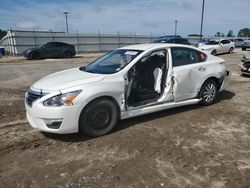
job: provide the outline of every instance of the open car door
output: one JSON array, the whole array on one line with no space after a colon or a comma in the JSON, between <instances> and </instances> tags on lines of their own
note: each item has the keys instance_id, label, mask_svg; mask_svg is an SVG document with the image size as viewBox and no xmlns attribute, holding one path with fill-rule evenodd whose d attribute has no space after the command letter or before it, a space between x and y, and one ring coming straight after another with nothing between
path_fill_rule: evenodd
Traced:
<instances>
[{"instance_id":1,"label":"open car door","mask_svg":"<svg viewBox=\"0 0 250 188\"><path fill-rule=\"evenodd\" d=\"M172 76L173 74L172 69L172 65L169 64L169 56L170 52L169 49L159 49L161 50L154 51L141 58L127 73L124 78L125 82L125 98L126 110L131 110L137 108L141 108L155 105L169 101L173 101L173 81Z\"/></svg>"}]
</instances>

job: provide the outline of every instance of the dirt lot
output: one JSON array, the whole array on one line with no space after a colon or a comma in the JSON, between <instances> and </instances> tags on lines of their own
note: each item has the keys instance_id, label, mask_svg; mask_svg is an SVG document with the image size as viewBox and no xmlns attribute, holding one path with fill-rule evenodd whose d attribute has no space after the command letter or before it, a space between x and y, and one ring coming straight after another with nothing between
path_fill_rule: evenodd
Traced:
<instances>
[{"instance_id":1,"label":"dirt lot","mask_svg":"<svg viewBox=\"0 0 250 188\"><path fill-rule=\"evenodd\" d=\"M59 135L44 134L31 128L25 118L23 103L24 93L28 86L41 77L55 71L78 66L91 61L94 55L88 54L80 55L76 58L68 59L29 61L19 58L0 58L0 65L0 153L0 187L216 187L250 187L250 77L242 77L237 66L243 53L239 50L232 54L219 55L227 61L227 68L232 71L231 83L227 91L220 93L216 104L208 107L201 107L197 105L179 108L142 116L119 122L116 130L111 134L99 138L91 139L79 134Z\"/></svg>"}]
</instances>

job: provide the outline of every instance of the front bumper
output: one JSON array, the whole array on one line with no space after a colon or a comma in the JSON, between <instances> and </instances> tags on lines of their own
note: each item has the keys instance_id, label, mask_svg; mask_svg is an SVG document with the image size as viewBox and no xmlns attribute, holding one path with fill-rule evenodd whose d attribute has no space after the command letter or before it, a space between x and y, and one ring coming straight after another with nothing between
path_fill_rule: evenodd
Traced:
<instances>
[{"instance_id":1,"label":"front bumper","mask_svg":"<svg viewBox=\"0 0 250 188\"><path fill-rule=\"evenodd\" d=\"M226 70L224 76L222 84L219 91L221 91L228 87L229 83L230 83L231 73L230 72Z\"/></svg>"},{"instance_id":2,"label":"front bumper","mask_svg":"<svg viewBox=\"0 0 250 188\"><path fill-rule=\"evenodd\" d=\"M42 102L38 102L40 101L38 100L33 103L32 107L28 105L26 101L25 102L26 115L29 122L32 127L45 132L55 133L60 134L75 133L79 131L78 128L78 123L81 111L81 107L78 105L67 106L55 107L49 107L43 106Z\"/></svg>"}]
</instances>

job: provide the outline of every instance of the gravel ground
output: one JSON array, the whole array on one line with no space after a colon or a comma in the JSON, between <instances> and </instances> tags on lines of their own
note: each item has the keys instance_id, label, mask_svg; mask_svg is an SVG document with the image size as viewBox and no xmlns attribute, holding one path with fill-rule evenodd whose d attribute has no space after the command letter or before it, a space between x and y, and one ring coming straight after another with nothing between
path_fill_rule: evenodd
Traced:
<instances>
[{"instance_id":1,"label":"gravel ground","mask_svg":"<svg viewBox=\"0 0 250 188\"><path fill-rule=\"evenodd\" d=\"M5 57L0 59L0 100L0 187L142 187L233 187L250 187L250 100L249 96L250 88L250 77L242 77L237 65L244 54L238 49L232 54L219 55L227 61L226 67L232 72L231 83L226 91L219 94L217 102L213 105L206 107L196 105L183 107L146 115L118 122L116 130L111 134L92 139L79 134L61 135L45 134L31 128L26 119L23 104L25 90L36 80L50 73L60 70L78 66L89 63L95 57L101 54L82 54L70 59L57 59L29 61L19 57Z\"/></svg>"}]
</instances>

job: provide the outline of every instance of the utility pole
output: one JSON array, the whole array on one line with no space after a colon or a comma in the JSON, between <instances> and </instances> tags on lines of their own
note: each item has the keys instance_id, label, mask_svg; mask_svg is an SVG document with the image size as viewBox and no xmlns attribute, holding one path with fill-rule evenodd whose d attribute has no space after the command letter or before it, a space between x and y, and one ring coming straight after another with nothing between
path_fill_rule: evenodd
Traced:
<instances>
[{"instance_id":1,"label":"utility pole","mask_svg":"<svg viewBox=\"0 0 250 188\"><path fill-rule=\"evenodd\" d=\"M202 39L203 31L203 24L204 10L205 0L203 0L202 7L202 11L201 22L200 35L200 41Z\"/></svg>"},{"instance_id":2,"label":"utility pole","mask_svg":"<svg viewBox=\"0 0 250 188\"><path fill-rule=\"evenodd\" d=\"M69 13L70 12L63 12L65 16L66 25L66 29L67 33L69 33L68 30L68 17L67 17Z\"/></svg>"},{"instance_id":3,"label":"utility pole","mask_svg":"<svg viewBox=\"0 0 250 188\"><path fill-rule=\"evenodd\" d=\"M175 37L177 34L177 26L178 20L173 21L175 22Z\"/></svg>"}]
</instances>

